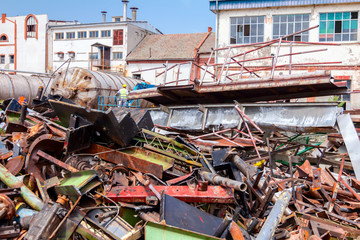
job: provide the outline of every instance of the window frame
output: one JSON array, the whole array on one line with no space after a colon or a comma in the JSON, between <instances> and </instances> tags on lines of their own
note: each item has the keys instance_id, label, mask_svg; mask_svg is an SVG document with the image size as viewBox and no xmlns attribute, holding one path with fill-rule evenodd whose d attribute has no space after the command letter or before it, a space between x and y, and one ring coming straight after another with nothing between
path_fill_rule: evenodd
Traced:
<instances>
[{"instance_id":1,"label":"window frame","mask_svg":"<svg viewBox=\"0 0 360 240\"><path fill-rule=\"evenodd\" d=\"M76 35L75 36L75 32L66 32L66 39L75 39ZM71 35L73 36L69 38L70 35Z\"/></svg>"},{"instance_id":2,"label":"window frame","mask_svg":"<svg viewBox=\"0 0 360 240\"><path fill-rule=\"evenodd\" d=\"M101 37L104 38L111 38L111 30L101 30ZM108 35L103 33L108 33L109 35L110 36L106 36L104 35Z\"/></svg>"},{"instance_id":3,"label":"window frame","mask_svg":"<svg viewBox=\"0 0 360 240\"><path fill-rule=\"evenodd\" d=\"M29 15L25 18L24 25L25 25L24 28L25 32L24 37L26 41L27 39L28 38L33 38L38 39L38 21L36 17L34 16L36 15L31 14ZM28 25L28 24L29 19L33 18L34 20L34 25ZM28 28L28 26L34 26L34 30L33 31L29 31ZM34 36L32 36L28 34L29 32L34 33Z\"/></svg>"},{"instance_id":4,"label":"window frame","mask_svg":"<svg viewBox=\"0 0 360 240\"><path fill-rule=\"evenodd\" d=\"M230 17L229 20L230 33L229 40L229 45L246 44L253 43L257 43L264 42L265 36L265 20L266 16L264 15L258 15L256 16L238 16ZM243 32L243 36L241 38L241 42L237 42L240 37L236 36L241 32ZM262 34L259 34L259 29L260 31L259 25L262 25ZM233 34L232 32L233 26L235 29L235 38L233 38ZM242 19L242 25L238 24L239 19ZM251 35L253 31L257 31L255 35ZM254 17L255 19L256 17L256 22L254 23L252 22ZM245 37L248 37L248 42L245 41ZM256 24L256 28L251 26L255 25L253 24ZM257 39L253 42L252 40L253 38ZM233 44L232 40L234 39L236 40ZM260 22L262 17L263 22ZM235 23L232 23L234 18ZM245 35L244 36L246 30L247 34ZM240 28L242 29L240 32ZM242 28L240 27L243 26Z\"/></svg>"},{"instance_id":5,"label":"window frame","mask_svg":"<svg viewBox=\"0 0 360 240\"><path fill-rule=\"evenodd\" d=\"M9 54L9 64L14 64L15 60L15 55L13 54Z\"/></svg>"},{"instance_id":6,"label":"window frame","mask_svg":"<svg viewBox=\"0 0 360 240\"><path fill-rule=\"evenodd\" d=\"M0 64L5 64L6 63L5 56L6 55L2 54L0 56Z\"/></svg>"},{"instance_id":7,"label":"window frame","mask_svg":"<svg viewBox=\"0 0 360 240\"><path fill-rule=\"evenodd\" d=\"M87 37L87 31L79 31L77 32L78 34L77 33L78 37L77 35L78 39L86 39Z\"/></svg>"},{"instance_id":8,"label":"window frame","mask_svg":"<svg viewBox=\"0 0 360 240\"><path fill-rule=\"evenodd\" d=\"M64 32L59 32L55 33L55 40L63 40L64 38ZM62 36L60 37L58 39L58 36Z\"/></svg>"},{"instance_id":9,"label":"window frame","mask_svg":"<svg viewBox=\"0 0 360 240\"><path fill-rule=\"evenodd\" d=\"M359 39L358 35L359 33L359 11L335 11L331 12L319 12L319 36L318 41L321 42L357 42ZM348 21L348 32L344 31L344 21ZM352 22L356 23L356 31L352 32ZM337 26L337 22L341 22L340 23L341 32L336 32L338 27ZM333 22L333 33L328 32L331 27L330 22ZM349 18L344 18L344 13L349 13ZM324 30L322 24L325 23L325 33L321 32ZM352 18L352 13L356 13L356 18ZM341 14L341 19L336 19L339 14ZM322 15L325 15L325 19L322 19ZM348 39L344 39L345 36L349 38ZM354 35L355 39L351 39ZM335 38L340 37L340 40ZM327 37L332 35L334 37ZM329 20L329 15L331 16Z\"/></svg>"},{"instance_id":10,"label":"window frame","mask_svg":"<svg viewBox=\"0 0 360 240\"><path fill-rule=\"evenodd\" d=\"M1 34L0 36L0 42L8 42L9 40L8 36L5 34ZM4 40L1 39L3 37L7 38Z\"/></svg>"},{"instance_id":11,"label":"window frame","mask_svg":"<svg viewBox=\"0 0 360 240\"><path fill-rule=\"evenodd\" d=\"M116 61L119 60L123 60L123 52L112 52L113 56L112 54L112 59ZM119 58L115 58L115 55L119 55Z\"/></svg>"},{"instance_id":12,"label":"window frame","mask_svg":"<svg viewBox=\"0 0 360 240\"><path fill-rule=\"evenodd\" d=\"M99 36L99 31L97 30L93 30L95 31L89 31L89 38L98 38ZM95 35L97 36L92 36L92 33L97 33Z\"/></svg>"},{"instance_id":13,"label":"window frame","mask_svg":"<svg viewBox=\"0 0 360 240\"><path fill-rule=\"evenodd\" d=\"M99 53L97 52L92 52L94 53L89 53L89 60L98 60L99 58ZM96 56L96 58L92 58L92 56Z\"/></svg>"},{"instance_id":14,"label":"window frame","mask_svg":"<svg viewBox=\"0 0 360 240\"><path fill-rule=\"evenodd\" d=\"M284 14L272 15L272 39L277 39L283 36L289 35L302 30L305 29L309 28L310 24L310 13L302 13L298 14ZM303 32L286 38L287 41L294 41L309 42L309 31L305 32ZM278 34L275 34L275 24L278 24ZM282 25L285 25L285 33L282 33ZM276 21L276 17L278 17L280 21L276 22ZM293 19L293 20L289 19L292 15ZM304 20L305 16L307 17L307 20ZM292 24L292 28L289 32L289 30ZM300 24L300 28L298 30L297 28ZM297 20L298 17L301 17L301 19ZM286 21L284 21L284 17L286 17Z\"/></svg>"}]
</instances>

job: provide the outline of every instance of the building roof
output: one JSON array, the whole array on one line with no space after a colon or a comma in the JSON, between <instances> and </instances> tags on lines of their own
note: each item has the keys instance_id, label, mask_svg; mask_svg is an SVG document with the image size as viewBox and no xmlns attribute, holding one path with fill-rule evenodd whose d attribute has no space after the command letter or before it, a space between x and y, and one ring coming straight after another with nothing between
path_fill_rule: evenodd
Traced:
<instances>
[{"instance_id":1,"label":"building roof","mask_svg":"<svg viewBox=\"0 0 360 240\"><path fill-rule=\"evenodd\" d=\"M216 2L218 1L218 6L219 10L226 10L239 9L254 8L275 7L298 6L308 5L321 4L330 4L349 3L353 3L360 2L360 0L214 0L210 0L210 10L215 11L216 9Z\"/></svg>"},{"instance_id":2,"label":"building roof","mask_svg":"<svg viewBox=\"0 0 360 240\"><path fill-rule=\"evenodd\" d=\"M119 26L134 25L136 26L152 32L156 34L163 34L159 30L150 24L146 21L122 21L120 22L109 22L89 23L76 23L61 25L50 25L49 28L53 30L63 30L74 29L85 28L102 27L100 26L106 27Z\"/></svg>"},{"instance_id":3,"label":"building roof","mask_svg":"<svg viewBox=\"0 0 360 240\"><path fill-rule=\"evenodd\" d=\"M194 51L204 39L208 33L206 32L204 33L176 34L158 35L147 35L134 50L130 53L126 59L126 61L153 60L194 60ZM211 52L211 48L215 46L215 33L211 33L199 49L199 53L206 53Z\"/></svg>"}]
</instances>

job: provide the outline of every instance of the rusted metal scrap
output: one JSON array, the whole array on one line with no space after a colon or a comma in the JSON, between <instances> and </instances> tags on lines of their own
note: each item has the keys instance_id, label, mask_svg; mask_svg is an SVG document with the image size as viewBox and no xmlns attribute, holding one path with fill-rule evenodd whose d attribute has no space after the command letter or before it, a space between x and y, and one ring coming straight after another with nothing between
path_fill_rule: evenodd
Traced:
<instances>
[{"instance_id":1,"label":"rusted metal scrap","mask_svg":"<svg viewBox=\"0 0 360 240\"><path fill-rule=\"evenodd\" d=\"M202 239L342 239L348 236L355 238L360 237L360 223L359 219L360 205L360 188L352 167L355 162L349 154L338 150L345 143L323 134L281 132L281 126L274 128L272 133L262 130L265 121L253 120L256 112L244 111L236 105L225 111L238 114L237 124L225 129L214 128L209 132L209 126L197 131L189 131L153 125L150 112L143 110L114 110L107 113L87 110L77 106L51 101L59 116L61 125L55 115L43 116L28 110L21 114L22 106L13 100L8 102L9 107L3 127L10 127L8 133L4 130L0 140L1 152L0 179L2 183L0 191L0 236L29 239L138 239L172 235L175 230L178 237L185 238L189 235ZM130 127L124 132L109 132L111 128L119 125L123 128ZM208 108L209 116L213 116L215 110ZM100 130L101 126L109 127L108 131ZM296 126L285 130L296 130ZM116 122L111 116L118 116ZM78 137L87 138L76 141ZM158 231L165 231L162 236Z\"/></svg>"}]
</instances>

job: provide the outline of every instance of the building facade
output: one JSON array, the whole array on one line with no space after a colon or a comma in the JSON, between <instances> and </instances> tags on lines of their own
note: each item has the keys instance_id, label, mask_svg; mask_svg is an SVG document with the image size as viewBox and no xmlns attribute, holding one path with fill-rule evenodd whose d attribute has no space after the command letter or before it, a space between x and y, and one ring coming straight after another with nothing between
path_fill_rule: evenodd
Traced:
<instances>
[{"instance_id":1,"label":"building facade","mask_svg":"<svg viewBox=\"0 0 360 240\"><path fill-rule=\"evenodd\" d=\"M53 71L62 66L65 61L71 60L70 66L75 67L79 67L92 70L101 70L121 72L125 72L125 59L127 55L145 36L153 34L159 34L161 33L157 30L146 21L139 21L127 20L129 21L111 22L106 22L90 24L76 24L57 26L50 26L48 32L49 45L48 58L48 71Z\"/></svg>"},{"instance_id":2,"label":"building facade","mask_svg":"<svg viewBox=\"0 0 360 240\"><path fill-rule=\"evenodd\" d=\"M146 36L144 39L126 58L129 76L136 78L142 79L152 84L158 85L163 84L176 84L175 82L187 81L190 79L200 79L203 70L198 66L204 66L208 61L210 56L211 50L214 46L215 42L215 36L209 27L208 32L200 33L178 34L152 35ZM211 65L214 60L213 58L210 61Z\"/></svg>"},{"instance_id":3,"label":"building facade","mask_svg":"<svg viewBox=\"0 0 360 240\"><path fill-rule=\"evenodd\" d=\"M26 16L8 17L4 14L2 14L0 25L0 69L17 70L36 72L45 72L46 34L46 30L48 22L48 17L46 14L42 15L36 15L30 14Z\"/></svg>"},{"instance_id":4,"label":"building facade","mask_svg":"<svg viewBox=\"0 0 360 240\"><path fill-rule=\"evenodd\" d=\"M290 36L282 43L280 55L289 53L291 42L305 43L293 45L291 51L296 52L312 51L321 48L326 48L327 51L293 56L292 61L300 66L293 67L293 73L312 72L318 70L330 70L335 81L347 81L352 93L341 98L345 101L352 102L347 106L353 108L360 108L360 97L358 92L360 88L360 73L359 64L360 58L359 37L359 17L360 1L340 0L280 0L276 1L254 0L210 0L210 10L216 14L216 48L239 45L265 42L312 27L316 27L311 30ZM268 55L276 54L277 46L262 49L263 53ZM270 66L271 60L261 60L256 63L258 67ZM286 75L289 69L284 67L275 72L280 75ZM244 47L235 49L234 56L250 48ZM220 52L216 57L218 63L225 58L225 54ZM320 46L316 43L335 43L332 45ZM287 59L279 58L279 64L285 64ZM309 63L325 63L313 65ZM327 100L325 97L319 100Z\"/></svg>"}]
</instances>

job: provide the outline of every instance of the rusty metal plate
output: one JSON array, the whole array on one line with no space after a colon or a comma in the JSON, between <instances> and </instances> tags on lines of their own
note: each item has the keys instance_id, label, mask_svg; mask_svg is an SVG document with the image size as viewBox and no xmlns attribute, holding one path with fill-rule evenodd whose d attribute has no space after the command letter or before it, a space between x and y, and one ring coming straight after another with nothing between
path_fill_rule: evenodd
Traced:
<instances>
[{"instance_id":1,"label":"rusty metal plate","mask_svg":"<svg viewBox=\"0 0 360 240\"><path fill-rule=\"evenodd\" d=\"M11 159L7 162L5 166L9 171L11 173L14 175L17 175L22 169L24 165L25 161L25 157L23 156L18 156L16 157Z\"/></svg>"},{"instance_id":2,"label":"rusty metal plate","mask_svg":"<svg viewBox=\"0 0 360 240\"><path fill-rule=\"evenodd\" d=\"M199 191L198 186L194 189L192 189L187 186L153 186L160 193L164 191L164 193L171 196L186 202L213 203L234 203L234 194L232 189L219 186L208 186L207 191ZM112 187L110 191L106 193L107 197L117 202L124 202L145 203L147 197L156 196L149 187L143 186L116 186Z\"/></svg>"},{"instance_id":3,"label":"rusty metal plate","mask_svg":"<svg viewBox=\"0 0 360 240\"><path fill-rule=\"evenodd\" d=\"M128 154L123 152L117 151L113 149L102 146L101 145L93 144L87 151L88 153L95 154L100 158L106 161L116 164L122 165L133 170L139 171L143 173L150 173L162 179L163 171L163 166Z\"/></svg>"}]
</instances>

